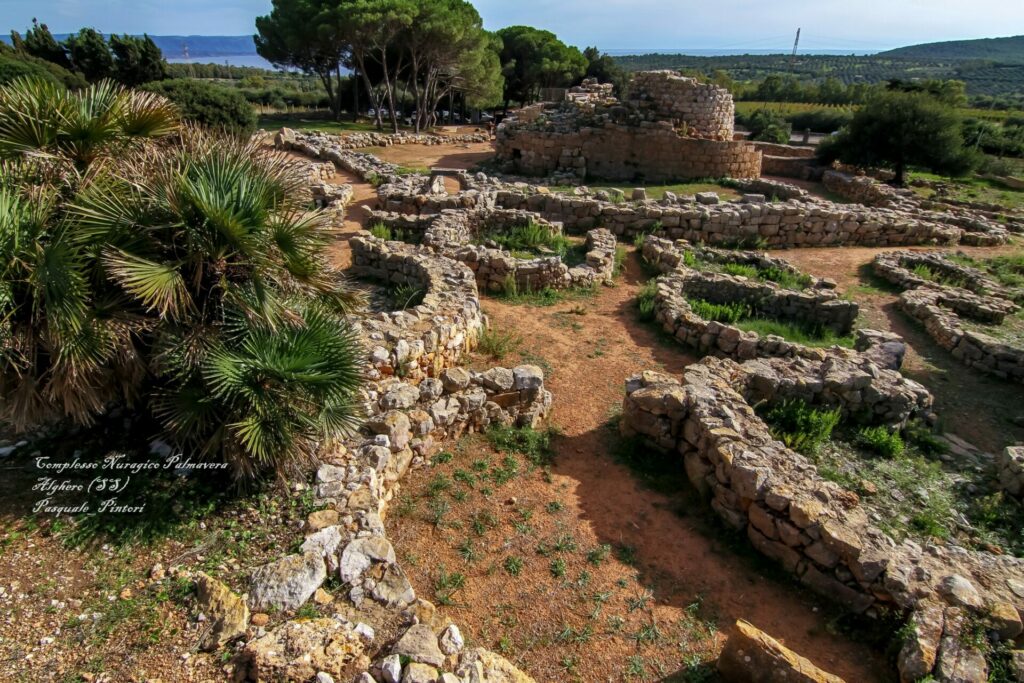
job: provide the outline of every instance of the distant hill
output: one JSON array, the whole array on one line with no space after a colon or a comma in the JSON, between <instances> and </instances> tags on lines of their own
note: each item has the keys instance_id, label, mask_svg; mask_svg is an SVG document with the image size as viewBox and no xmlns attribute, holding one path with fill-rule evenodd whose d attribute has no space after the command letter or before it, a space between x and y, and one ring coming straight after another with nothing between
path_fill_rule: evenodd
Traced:
<instances>
[{"instance_id":1,"label":"distant hill","mask_svg":"<svg viewBox=\"0 0 1024 683\"><path fill-rule=\"evenodd\" d=\"M190 59L205 58L216 58L225 56L256 55L255 46L252 35L232 36L213 36L193 35L189 36L169 35L153 35L149 35L167 58L174 59L183 57L186 45ZM61 41L65 39L68 34L55 34L55 38ZM11 39L6 35L1 35L0 40L9 43Z\"/></svg>"},{"instance_id":2,"label":"distant hill","mask_svg":"<svg viewBox=\"0 0 1024 683\"><path fill-rule=\"evenodd\" d=\"M875 56L931 60L972 60L977 59L1007 62L1024 62L1024 35L1008 37L967 40L931 43L904 47L880 53Z\"/></svg>"}]
</instances>

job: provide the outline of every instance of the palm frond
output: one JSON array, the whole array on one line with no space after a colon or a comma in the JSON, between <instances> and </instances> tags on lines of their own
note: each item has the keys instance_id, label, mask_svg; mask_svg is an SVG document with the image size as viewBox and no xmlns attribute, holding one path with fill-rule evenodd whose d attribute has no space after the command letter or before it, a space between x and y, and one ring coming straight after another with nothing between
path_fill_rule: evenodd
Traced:
<instances>
[{"instance_id":1,"label":"palm frond","mask_svg":"<svg viewBox=\"0 0 1024 683\"><path fill-rule=\"evenodd\" d=\"M145 308L157 312L161 317L168 316L176 319L181 317L192 307L192 301L185 282L180 271L181 263L157 263L120 250L109 250L105 255L104 260L111 276L131 294L141 300Z\"/></svg>"}]
</instances>

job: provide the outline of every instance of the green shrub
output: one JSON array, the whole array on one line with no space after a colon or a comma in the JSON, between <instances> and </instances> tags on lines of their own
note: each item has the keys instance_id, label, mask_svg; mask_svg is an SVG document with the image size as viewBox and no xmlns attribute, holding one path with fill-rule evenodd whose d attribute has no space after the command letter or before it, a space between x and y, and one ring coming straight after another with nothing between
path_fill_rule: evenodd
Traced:
<instances>
[{"instance_id":1,"label":"green shrub","mask_svg":"<svg viewBox=\"0 0 1024 683\"><path fill-rule=\"evenodd\" d=\"M45 80L72 89L84 88L87 84L85 80L80 74L74 73L54 63L33 56L12 52L0 52L0 86L24 77L31 78L37 80Z\"/></svg>"},{"instance_id":2,"label":"green shrub","mask_svg":"<svg viewBox=\"0 0 1024 683\"><path fill-rule=\"evenodd\" d=\"M832 432L842 418L839 408L831 410L816 408L799 399L786 399L764 411L764 419L771 429L773 435L788 447L806 455L812 455L818 452L823 445L830 440Z\"/></svg>"},{"instance_id":3,"label":"green shrub","mask_svg":"<svg viewBox=\"0 0 1024 683\"><path fill-rule=\"evenodd\" d=\"M395 310L405 310L421 304L426 293L423 287L410 283L404 283L391 288L390 293L390 297L395 306Z\"/></svg>"},{"instance_id":4,"label":"green shrub","mask_svg":"<svg viewBox=\"0 0 1024 683\"><path fill-rule=\"evenodd\" d=\"M225 130L234 133L248 133L255 130L257 119L255 110L236 89L216 85L207 82L191 79L171 79L145 84L142 89L160 94L172 101L180 108L182 117L208 127Z\"/></svg>"},{"instance_id":5,"label":"green shrub","mask_svg":"<svg viewBox=\"0 0 1024 683\"><path fill-rule=\"evenodd\" d=\"M368 231L372 236L387 241L393 240L391 228L383 223L379 222L369 226Z\"/></svg>"},{"instance_id":6,"label":"green shrub","mask_svg":"<svg viewBox=\"0 0 1024 683\"><path fill-rule=\"evenodd\" d=\"M751 315L752 311L749 305L738 302L733 302L722 304L717 304L701 299L688 299L689 304L694 314L706 320L727 323L733 323Z\"/></svg>"},{"instance_id":7,"label":"green shrub","mask_svg":"<svg viewBox=\"0 0 1024 683\"><path fill-rule=\"evenodd\" d=\"M491 326L482 331L478 340L478 350L483 353L496 360L500 360L519 347L522 343L522 338L512 332L506 331L500 331Z\"/></svg>"},{"instance_id":8,"label":"green shrub","mask_svg":"<svg viewBox=\"0 0 1024 683\"><path fill-rule=\"evenodd\" d=\"M103 81L75 94L43 81L20 80L0 89L0 224L0 349L34 349L33 354L0 353L0 418L19 429L59 416L87 425L112 403L131 404L131 413L161 425L165 437L188 454L226 460L240 480L273 471L283 474L308 463L319 442L351 433L358 426L362 356L361 344L346 316L361 300L328 265L325 251L333 237L326 214L307 214L300 190L306 182L291 165L254 142L178 126L174 107L155 93L124 90Z\"/></svg>"},{"instance_id":9,"label":"green shrub","mask_svg":"<svg viewBox=\"0 0 1024 683\"><path fill-rule=\"evenodd\" d=\"M657 292L657 284L656 280L650 280L642 286L637 295L637 308L639 317L641 321L650 321L655 319L655 299Z\"/></svg>"},{"instance_id":10,"label":"green shrub","mask_svg":"<svg viewBox=\"0 0 1024 683\"><path fill-rule=\"evenodd\" d=\"M888 458L897 457L904 453L904 442L898 432L892 431L883 426L861 428L858 432L857 438L858 443L876 453Z\"/></svg>"},{"instance_id":11,"label":"green shrub","mask_svg":"<svg viewBox=\"0 0 1024 683\"><path fill-rule=\"evenodd\" d=\"M765 109L760 109L747 118L746 125L749 129L753 140L782 144L787 144L790 139L792 127L782 114Z\"/></svg>"}]
</instances>

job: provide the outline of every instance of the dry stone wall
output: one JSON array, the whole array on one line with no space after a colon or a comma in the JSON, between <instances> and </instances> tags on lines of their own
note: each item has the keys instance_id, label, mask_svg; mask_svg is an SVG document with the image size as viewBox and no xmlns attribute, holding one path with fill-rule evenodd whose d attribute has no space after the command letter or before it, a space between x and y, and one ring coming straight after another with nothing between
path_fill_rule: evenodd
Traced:
<instances>
[{"instance_id":1,"label":"dry stone wall","mask_svg":"<svg viewBox=\"0 0 1024 683\"><path fill-rule=\"evenodd\" d=\"M532 222L546 227L555 234L562 234L562 225L549 223L536 214L514 210L487 209L483 210L456 210L446 209L436 214L415 215L374 211L370 213L370 223L384 225L431 249L452 259L466 264L474 273L478 287L494 292L505 291L513 281L518 291L533 291L545 288L589 287L611 281L614 275L616 240L609 231L602 229L588 231L585 244L585 262L579 265L567 266L558 255L519 259L504 249L473 242L485 240L487 234L505 231Z\"/></svg>"},{"instance_id":2,"label":"dry stone wall","mask_svg":"<svg viewBox=\"0 0 1024 683\"><path fill-rule=\"evenodd\" d=\"M675 71L661 70L635 73L631 81L627 104L643 114L646 120L670 121L677 126L684 125L693 135L718 140L731 140L734 133L735 109L732 96L727 89L711 84L700 83L696 79L682 76Z\"/></svg>"},{"instance_id":3,"label":"dry stone wall","mask_svg":"<svg viewBox=\"0 0 1024 683\"><path fill-rule=\"evenodd\" d=\"M297 135L287 146L308 156L332 161L338 166L361 177L378 179L381 207L387 211L418 214L437 213L446 209L491 208L513 209L538 213L548 221L562 223L568 232L581 233L600 226L608 229L619 241L661 228L667 237L711 244L762 243L767 249L824 246L890 246L1005 243L1009 235L999 223L951 219L942 213L838 204L802 195L791 186L761 192L769 196L789 197L788 201L768 203L752 197L749 201L721 203L716 195L706 202L704 197L680 198L661 203L650 201L625 203L584 196L574 196L540 192L524 183L507 184L482 174L461 173L458 178L466 190L454 195L432 192L430 178L423 175L401 175L396 167L367 154L341 150L326 136Z\"/></svg>"},{"instance_id":4,"label":"dry stone wall","mask_svg":"<svg viewBox=\"0 0 1024 683\"><path fill-rule=\"evenodd\" d=\"M823 174L822 181L828 190L855 202L868 206L898 210L924 221L933 221L964 228L961 243L979 246L992 246L1005 243L1011 224L1005 224L997 218L983 212L946 206L917 197L912 191L907 189L899 190L867 176L856 176L835 170L828 170Z\"/></svg>"},{"instance_id":5,"label":"dry stone wall","mask_svg":"<svg viewBox=\"0 0 1024 683\"><path fill-rule=\"evenodd\" d=\"M937 343L966 365L985 373L1016 382L1024 382L1024 348L1012 346L981 332L965 327L963 318L993 325L1001 325L1006 317L1020 309L1013 301L989 294L1001 291L999 285L977 270L951 262L941 253L889 252L877 255L872 265L877 274L905 290L900 294L899 307L922 325ZM965 287L952 287L921 277L911 270L917 265L923 265L931 270L961 282Z\"/></svg>"},{"instance_id":6,"label":"dry stone wall","mask_svg":"<svg viewBox=\"0 0 1024 683\"><path fill-rule=\"evenodd\" d=\"M532 107L498 126L496 147L499 158L510 170L530 175L566 174L580 178L592 177L619 180L642 180L654 182L703 177L759 177L762 154L747 142L733 140L734 105L729 91L666 71L634 73L628 98L621 103L600 93L585 93L554 106Z\"/></svg>"},{"instance_id":7,"label":"dry stone wall","mask_svg":"<svg viewBox=\"0 0 1024 683\"><path fill-rule=\"evenodd\" d=\"M821 355L821 350L807 348L774 335L761 336L752 331L743 331L732 325L704 319L693 311L688 299L695 298L715 303L743 303L748 305L754 315L830 328L839 335L849 333L858 313L858 304L840 298L821 281L814 282L818 287L801 291L787 290L774 283L752 281L744 277L698 270L685 265L684 254L688 251L705 258L714 258L714 250L694 250L686 243L674 243L649 235L643 245L644 259L665 273L657 279L654 300L655 321L671 336L702 354L711 354L740 359L774 356L785 357ZM776 260L750 251L736 255L721 255L725 262L767 263L778 266ZM783 267L791 271L795 270L787 263Z\"/></svg>"},{"instance_id":8,"label":"dry stone wall","mask_svg":"<svg viewBox=\"0 0 1024 683\"><path fill-rule=\"evenodd\" d=\"M461 355L472 346L483 322L472 272L462 264L417 247L360 236L352 239L356 274L392 283L421 285L426 291L423 303L413 309L382 314L359 323L370 348L367 373L371 381L362 398L366 420L360 434L343 444L325 445L313 489L318 504L327 507L310 515L300 550L254 570L248 594L249 607L258 611L295 610L320 592L329 576L341 586L335 616L287 621L272 630L256 627L256 637L244 645L238 661L238 680L331 680L367 683L410 681L469 683L504 680L532 683L532 679L501 657L485 650L468 648L457 625L439 617L431 603L417 596L386 536L383 520L406 472L430 456L443 441L497 425L537 427L549 413L552 399L540 368L529 365L475 372L456 365ZM397 629L397 639L379 643L377 632ZM244 633L246 617L231 638Z\"/></svg>"},{"instance_id":9,"label":"dry stone wall","mask_svg":"<svg viewBox=\"0 0 1024 683\"><path fill-rule=\"evenodd\" d=\"M505 189L497 191L494 201L497 206L538 212L548 220L562 222L567 231L580 231L597 227L607 227L618 239L630 239L639 234L661 229L666 237L716 245L759 244L775 249L804 247L940 245L953 244L970 239L964 229L939 222L922 220L896 210L837 204L819 200L791 200L784 202L745 201L708 204L697 202L688 204L618 203L588 198ZM994 237L1000 244L1006 241L1005 230Z\"/></svg>"},{"instance_id":10,"label":"dry stone wall","mask_svg":"<svg viewBox=\"0 0 1024 683\"><path fill-rule=\"evenodd\" d=\"M371 147L384 147L407 144L432 145L463 144L485 142L489 141L489 135L484 132L454 135L444 135L425 133L396 133L359 132L342 135L333 135L322 133L312 133L317 137L328 141L342 149L357 149ZM275 146L287 148L298 139L309 134L296 131L285 127L281 129L275 134L274 141Z\"/></svg>"},{"instance_id":11,"label":"dry stone wall","mask_svg":"<svg viewBox=\"0 0 1024 683\"><path fill-rule=\"evenodd\" d=\"M1011 346L985 334L963 327L962 315L995 324L1005 314L991 306L992 298L975 295L965 291L946 288L924 287L905 291L900 296L899 307L920 322L935 341L967 366L1003 379L1024 383L1024 349Z\"/></svg>"},{"instance_id":12,"label":"dry stone wall","mask_svg":"<svg viewBox=\"0 0 1024 683\"><path fill-rule=\"evenodd\" d=\"M895 373L831 354L822 359L761 359L740 364L711 357L687 368L682 380L648 371L627 380L622 423L624 434L641 437L651 446L680 461L692 483L710 499L712 508L727 524L746 533L753 547L798 577L802 584L855 612L875 615L888 608L906 616L911 624L898 659L901 681L915 681L930 675L939 681L985 682L988 673L984 652L964 637L971 623L980 622L999 639L1012 641L1024 632L1024 560L946 545L921 545L909 539L898 543L874 525L855 494L821 478L812 462L775 440L750 406L757 402L796 396L812 403L841 406L850 413L859 412L859 402L872 395L882 421L899 420L928 408L929 394Z\"/></svg>"},{"instance_id":13,"label":"dry stone wall","mask_svg":"<svg viewBox=\"0 0 1024 683\"><path fill-rule=\"evenodd\" d=\"M600 127L588 127L572 132L550 131L524 128L504 123L497 133L497 149L499 160L508 162L509 167L519 173L541 176L568 171L579 178L599 178L611 180L657 182L710 177L757 178L761 172L761 154L748 143L741 141L724 141L684 137L670 125L649 124L636 127L624 124L610 123Z\"/></svg>"},{"instance_id":14,"label":"dry stone wall","mask_svg":"<svg viewBox=\"0 0 1024 683\"><path fill-rule=\"evenodd\" d=\"M372 278L388 284L414 284L424 291L422 303L410 309L384 313L362 319L359 324L369 347L370 379L399 375L413 382L428 377L437 377L444 368L456 364L463 355L474 347L484 324L473 273L464 265L413 246L395 242L386 242L368 235L359 235L350 240L353 256L352 275Z\"/></svg>"}]
</instances>

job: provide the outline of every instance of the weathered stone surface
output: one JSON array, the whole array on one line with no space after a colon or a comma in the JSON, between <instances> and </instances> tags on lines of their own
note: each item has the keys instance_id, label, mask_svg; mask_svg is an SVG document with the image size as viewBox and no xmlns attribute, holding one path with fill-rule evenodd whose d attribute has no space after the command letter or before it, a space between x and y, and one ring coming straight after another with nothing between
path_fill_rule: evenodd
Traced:
<instances>
[{"instance_id":1,"label":"weathered stone surface","mask_svg":"<svg viewBox=\"0 0 1024 683\"><path fill-rule=\"evenodd\" d=\"M456 655L463 649L465 642L460 630L455 624L450 624L443 632L439 641L441 650L447 655Z\"/></svg>"},{"instance_id":2,"label":"weathered stone surface","mask_svg":"<svg viewBox=\"0 0 1024 683\"><path fill-rule=\"evenodd\" d=\"M361 640L351 628L335 619L320 618L309 620L289 621L263 636L249 643L243 652L240 671L244 672L244 681L306 683L320 672L328 674L337 680L344 681L351 680L357 672L368 669L369 661L364 654Z\"/></svg>"},{"instance_id":3,"label":"weathered stone surface","mask_svg":"<svg viewBox=\"0 0 1024 683\"><path fill-rule=\"evenodd\" d=\"M439 667L443 665L445 657L439 647L437 638L430 626L423 624L417 624L410 627L397 642L390 653L407 657L412 661Z\"/></svg>"},{"instance_id":4,"label":"weathered stone surface","mask_svg":"<svg viewBox=\"0 0 1024 683\"><path fill-rule=\"evenodd\" d=\"M324 560L328 574L337 573L339 566L339 555L340 547L343 541L342 529L336 526L328 526L306 537L300 548L300 553L311 553L319 554Z\"/></svg>"},{"instance_id":5,"label":"weathered stone surface","mask_svg":"<svg viewBox=\"0 0 1024 683\"><path fill-rule=\"evenodd\" d=\"M200 648L204 650L214 650L236 638L245 634L249 618L249 610L242 598L233 593L226 585L204 573L200 572L196 577L196 584L198 608L206 616L208 628L200 640Z\"/></svg>"},{"instance_id":6,"label":"weathered stone surface","mask_svg":"<svg viewBox=\"0 0 1024 683\"><path fill-rule=\"evenodd\" d=\"M318 552L308 552L301 554L290 555L261 567L253 573L249 599L250 604L254 609L261 610L272 608L288 610L297 609L309 599L326 579L326 566L323 558Z\"/></svg>"},{"instance_id":7,"label":"weathered stone surface","mask_svg":"<svg viewBox=\"0 0 1024 683\"><path fill-rule=\"evenodd\" d=\"M382 536L373 536L369 537L356 539L347 545L341 555L340 568L340 578L345 583L353 583L359 581L364 573L374 563L394 564L397 560L394 550L390 542Z\"/></svg>"},{"instance_id":8,"label":"weathered stone surface","mask_svg":"<svg viewBox=\"0 0 1024 683\"><path fill-rule=\"evenodd\" d=\"M412 662L406 667L401 679L401 683L436 683L438 679L438 672L436 668L423 663Z\"/></svg>"},{"instance_id":9,"label":"weathered stone surface","mask_svg":"<svg viewBox=\"0 0 1024 683\"><path fill-rule=\"evenodd\" d=\"M465 651L462 655L455 673L462 678L465 683L537 683L531 677L517 668L501 656L481 648L476 648Z\"/></svg>"},{"instance_id":10,"label":"weathered stone surface","mask_svg":"<svg viewBox=\"0 0 1024 683\"><path fill-rule=\"evenodd\" d=\"M843 683L842 679L820 669L808 660L786 648L777 641L743 620L738 620L719 658L717 668L723 680L733 683Z\"/></svg>"},{"instance_id":11,"label":"weathered stone surface","mask_svg":"<svg viewBox=\"0 0 1024 683\"><path fill-rule=\"evenodd\" d=\"M926 677L934 669L944 625L943 606L935 602L927 602L918 606L911 619L913 630L906 639L899 654L897 665L902 683L912 683Z\"/></svg>"},{"instance_id":12,"label":"weathered stone surface","mask_svg":"<svg viewBox=\"0 0 1024 683\"><path fill-rule=\"evenodd\" d=\"M307 519L307 526L310 532L316 532L327 527L337 525L339 519L339 515L337 511L333 509L326 509L312 512Z\"/></svg>"}]
</instances>

